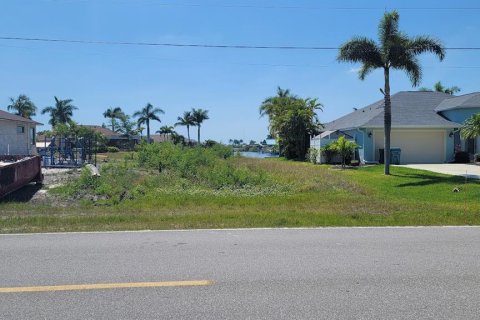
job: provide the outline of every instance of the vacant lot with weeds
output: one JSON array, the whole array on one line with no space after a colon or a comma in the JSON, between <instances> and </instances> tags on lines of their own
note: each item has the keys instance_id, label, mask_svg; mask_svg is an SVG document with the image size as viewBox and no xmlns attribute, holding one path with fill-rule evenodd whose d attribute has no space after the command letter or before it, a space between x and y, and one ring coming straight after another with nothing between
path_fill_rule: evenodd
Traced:
<instances>
[{"instance_id":1,"label":"vacant lot with weeds","mask_svg":"<svg viewBox=\"0 0 480 320\"><path fill-rule=\"evenodd\" d=\"M75 175L64 185L50 189L46 201L39 203L8 201L0 203L0 229L2 233L17 232L161 229L195 228L341 226L432 225L480 224L480 184L476 181L466 181L462 178L393 166L391 176L383 176L381 166L364 167L354 170L336 170L327 166L273 159L251 159L235 157L228 148L219 145L212 148L183 148L168 144L145 146L135 153L109 154L107 162L101 165L101 177L92 177L86 169ZM456 186L461 192L452 192Z\"/></svg>"}]
</instances>

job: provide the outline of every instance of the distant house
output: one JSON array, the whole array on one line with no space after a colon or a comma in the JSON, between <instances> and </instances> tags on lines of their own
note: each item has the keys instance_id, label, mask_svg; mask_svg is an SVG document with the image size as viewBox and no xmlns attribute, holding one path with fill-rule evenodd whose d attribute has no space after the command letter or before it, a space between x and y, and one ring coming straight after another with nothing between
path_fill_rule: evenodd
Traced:
<instances>
[{"instance_id":1,"label":"distant house","mask_svg":"<svg viewBox=\"0 0 480 320\"><path fill-rule=\"evenodd\" d=\"M454 157L455 150L463 150L472 154L480 150L480 139L462 140L459 133L462 123L472 115L480 112L480 92L455 97L444 93L436 92L410 91L412 92L400 92L391 96L392 106L392 119L391 148L401 148L400 163L442 163L451 161ZM362 162L373 162L381 160L382 151L384 147L384 99L356 110L325 125L323 132L311 140L311 147L319 148L344 134L347 139L353 140L360 146L358 156Z\"/></svg>"},{"instance_id":2,"label":"distant house","mask_svg":"<svg viewBox=\"0 0 480 320\"><path fill-rule=\"evenodd\" d=\"M50 147L52 138L41 134L38 134L36 138L36 145L37 153L40 155L45 155L47 151Z\"/></svg>"},{"instance_id":3,"label":"distant house","mask_svg":"<svg viewBox=\"0 0 480 320\"><path fill-rule=\"evenodd\" d=\"M108 128L100 126L94 125L82 125L85 127L89 128L98 133L102 134L107 140L107 146L113 146L121 148L128 148L132 145L137 144L140 140L140 136L136 135L129 138L119 133L115 132Z\"/></svg>"},{"instance_id":4,"label":"distant house","mask_svg":"<svg viewBox=\"0 0 480 320\"><path fill-rule=\"evenodd\" d=\"M35 142L36 142L36 126L42 124L35 121L0 110L0 155L33 155L37 154Z\"/></svg>"},{"instance_id":5,"label":"distant house","mask_svg":"<svg viewBox=\"0 0 480 320\"><path fill-rule=\"evenodd\" d=\"M149 136L153 143L160 143L170 141L172 141L171 136L168 134L153 134Z\"/></svg>"}]
</instances>

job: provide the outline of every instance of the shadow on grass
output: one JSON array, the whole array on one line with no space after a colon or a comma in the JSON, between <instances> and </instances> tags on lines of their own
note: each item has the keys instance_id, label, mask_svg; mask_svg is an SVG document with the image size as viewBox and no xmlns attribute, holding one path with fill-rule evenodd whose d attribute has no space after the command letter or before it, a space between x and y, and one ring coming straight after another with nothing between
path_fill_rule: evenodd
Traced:
<instances>
[{"instance_id":1,"label":"shadow on grass","mask_svg":"<svg viewBox=\"0 0 480 320\"><path fill-rule=\"evenodd\" d=\"M396 177L409 179L414 181L409 182L401 183L396 186L400 187L423 186L438 184L455 184L460 185L465 183L465 177L459 176L436 176L431 174L413 173L407 174L390 174ZM473 179L469 178L467 183L472 183L477 184L479 183L477 179Z\"/></svg>"},{"instance_id":2,"label":"shadow on grass","mask_svg":"<svg viewBox=\"0 0 480 320\"><path fill-rule=\"evenodd\" d=\"M0 199L0 203L10 203L17 202L24 203L29 202L42 187L42 185L39 185L31 183L5 196L4 198Z\"/></svg>"},{"instance_id":3,"label":"shadow on grass","mask_svg":"<svg viewBox=\"0 0 480 320\"><path fill-rule=\"evenodd\" d=\"M459 176L451 176L447 175L443 176L439 176L431 174L419 173L406 173L400 174L396 173L391 176L402 178L412 179L416 181L402 183L397 185L399 187L405 187L424 186L443 183L448 184L455 184L460 185L465 183L465 177ZM470 183L478 184L479 182L477 179L469 178L466 180Z\"/></svg>"}]
</instances>

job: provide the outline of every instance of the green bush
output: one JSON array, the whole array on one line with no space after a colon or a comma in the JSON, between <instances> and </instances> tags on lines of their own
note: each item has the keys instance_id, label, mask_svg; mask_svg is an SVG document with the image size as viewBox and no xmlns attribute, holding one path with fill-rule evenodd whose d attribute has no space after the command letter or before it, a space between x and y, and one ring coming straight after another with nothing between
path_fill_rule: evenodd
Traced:
<instances>
[{"instance_id":1,"label":"green bush","mask_svg":"<svg viewBox=\"0 0 480 320\"><path fill-rule=\"evenodd\" d=\"M238 164L237 159L233 158L231 148L218 144L208 148L199 146L195 147L186 147L170 143L150 144L145 143L137 147L136 157L128 156L122 161L103 164L100 168L100 176L93 177L88 169L84 168L78 179L58 188L53 192L85 201L90 204L112 206L119 204L124 201L137 200L147 198L155 198L164 194L174 194L237 195L241 196L258 195L268 195L274 193L283 192L283 188L272 181L265 171L259 169L253 170Z\"/></svg>"},{"instance_id":2,"label":"green bush","mask_svg":"<svg viewBox=\"0 0 480 320\"><path fill-rule=\"evenodd\" d=\"M257 185L265 182L266 178L265 174L251 171L245 168L233 166L230 160L233 154L232 148L220 144L216 144L209 148L195 147L196 148L185 147L168 143L161 144L155 144L143 145L138 148L138 164L142 167L158 170L160 173L164 171L197 184L215 188L223 188L229 186L241 187L248 185Z\"/></svg>"},{"instance_id":3,"label":"green bush","mask_svg":"<svg viewBox=\"0 0 480 320\"><path fill-rule=\"evenodd\" d=\"M312 163L315 164L317 164L318 160L319 150L315 148L312 147L308 150L306 158Z\"/></svg>"},{"instance_id":4,"label":"green bush","mask_svg":"<svg viewBox=\"0 0 480 320\"><path fill-rule=\"evenodd\" d=\"M121 150L117 147L112 146L108 146L107 148L107 152L114 153L116 153L120 151Z\"/></svg>"},{"instance_id":5,"label":"green bush","mask_svg":"<svg viewBox=\"0 0 480 320\"><path fill-rule=\"evenodd\" d=\"M337 156L337 152L335 149L333 145L333 142L331 142L321 147L320 151L322 156L325 157L325 162L329 164L331 164L336 154Z\"/></svg>"}]
</instances>

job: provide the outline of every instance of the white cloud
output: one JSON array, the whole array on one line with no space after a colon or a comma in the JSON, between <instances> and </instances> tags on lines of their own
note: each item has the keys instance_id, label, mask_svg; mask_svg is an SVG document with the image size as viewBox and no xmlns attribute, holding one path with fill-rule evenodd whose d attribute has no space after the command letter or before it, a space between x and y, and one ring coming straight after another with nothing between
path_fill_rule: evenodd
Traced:
<instances>
[{"instance_id":1,"label":"white cloud","mask_svg":"<svg viewBox=\"0 0 480 320\"><path fill-rule=\"evenodd\" d=\"M359 67L357 68L350 68L349 73L357 73L362 69Z\"/></svg>"}]
</instances>

